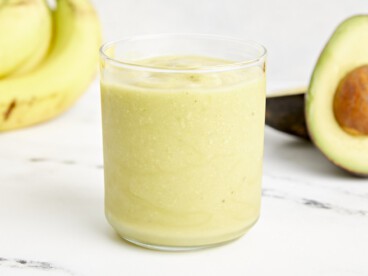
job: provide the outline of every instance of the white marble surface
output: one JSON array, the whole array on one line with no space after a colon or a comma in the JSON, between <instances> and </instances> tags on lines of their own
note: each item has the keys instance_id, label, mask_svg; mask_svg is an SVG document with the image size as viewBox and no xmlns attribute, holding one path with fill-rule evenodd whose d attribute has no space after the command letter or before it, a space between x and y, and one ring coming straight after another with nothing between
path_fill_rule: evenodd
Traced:
<instances>
[{"instance_id":1,"label":"white marble surface","mask_svg":"<svg viewBox=\"0 0 368 276\"><path fill-rule=\"evenodd\" d=\"M309 143L266 129L262 215L256 226L244 237L223 247L189 253L162 253L139 248L120 240L105 220L103 212L103 175L98 83L97 79L75 107L62 116L48 123L27 129L0 134L0 275L79 275L83 276L120 275L225 275L342 276L368 276L368 180L348 175L332 165ZM112 0L108 1L94 0L100 12L106 40L139 33L176 32L203 32L253 38L265 44L269 50L269 88L306 83L319 51L336 24L348 15L366 10L366 0L318 0L302 1L282 0L278 1L222 0L154 0Z\"/></svg>"}]
</instances>

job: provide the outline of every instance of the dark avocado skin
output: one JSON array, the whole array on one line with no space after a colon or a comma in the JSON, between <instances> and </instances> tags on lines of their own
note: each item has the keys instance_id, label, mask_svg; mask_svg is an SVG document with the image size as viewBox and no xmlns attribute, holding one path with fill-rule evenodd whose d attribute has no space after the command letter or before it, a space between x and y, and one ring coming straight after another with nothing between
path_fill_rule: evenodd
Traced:
<instances>
[{"instance_id":1,"label":"dark avocado skin","mask_svg":"<svg viewBox=\"0 0 368 276\"><path fill-rule=\"evenodd\" d=\"M310 141L310 137L307 129L304 110L305 106L305 92L299 92L301 93L290 95L284 95L267 97L266 102L266 125L271 127L282 132L290 134Z\"/></svg>"}]
</instances>

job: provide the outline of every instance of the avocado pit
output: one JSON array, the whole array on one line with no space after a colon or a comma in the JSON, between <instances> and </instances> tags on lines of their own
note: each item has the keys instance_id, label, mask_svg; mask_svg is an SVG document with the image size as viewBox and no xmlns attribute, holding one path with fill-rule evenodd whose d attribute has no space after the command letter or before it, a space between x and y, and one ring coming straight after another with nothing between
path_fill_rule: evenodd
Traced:
<instances>
[{"instance_id":1,"label":"avocado pit","mask_svg":"<svg viewBox=\"0 0 368 276\"><path fill-rule=\"evenodd\" d=\"M340 81L333 100L333 109L336 120L343 130L352 135L368 135L368 64L355 69L350 72Z\"/></svg>"}]
</instances>

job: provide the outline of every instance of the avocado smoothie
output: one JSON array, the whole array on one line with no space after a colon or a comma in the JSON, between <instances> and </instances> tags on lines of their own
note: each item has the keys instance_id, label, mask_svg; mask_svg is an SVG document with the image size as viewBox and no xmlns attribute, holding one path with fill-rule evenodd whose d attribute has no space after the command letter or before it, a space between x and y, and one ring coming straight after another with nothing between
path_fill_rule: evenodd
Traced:
<instances>
[{"instance_id":1,"label":"avocado smoothie","mask_svg":"<svg viewBox=\"0 0 368 276\"><path fill-rule=\"evenodd\" d=\"M196 35L158 35L153 37L146 37L108 44L101 49L101 90L105 191L105 214L110 224L122 238L139 245L160 250L185 250L211 246L234 240L244 234L257 221L260 212L264 125L265 115L265 51L263 47L251 42L228 41L217 37ZM221 47L212 47L215 42Z\"/></svg>"},{"instance_id":2,"label":"avocado smoothie","mask_svg":"<svg viewBox=\"0 0 368 276\"><path fill-rule=\"evenodd\" d=\"M254 67L235 71L202 74L184 73L167 74L140 72L116 72L119 77L119 82L102 82L102 108L106 194L105 199L106 216L111 224L121 236L148 244L171 246L194 246L219 243L233 239L243 234L258 218L260 209L265 93L265 75L261 67ZM206 57L182 56L163 56L140 61L141 65L177 69L202 68L227 64L229 62Z\"/></svg>"}]
</instances>

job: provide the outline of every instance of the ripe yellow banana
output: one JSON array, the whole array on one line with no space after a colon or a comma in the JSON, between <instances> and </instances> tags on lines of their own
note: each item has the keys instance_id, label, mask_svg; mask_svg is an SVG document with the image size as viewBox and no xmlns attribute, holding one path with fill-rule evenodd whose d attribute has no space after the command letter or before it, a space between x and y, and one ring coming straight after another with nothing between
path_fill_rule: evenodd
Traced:
<instances>
[{"instance_id":1,"label":"ripe yellow banana","mask_svg":"<svg viewBox=\"0 0 368 276\"><path fill-rule=\"evenodd\" d=\"M45 0L0 0L0 78L16 72L23 73L33 69L44 57L48 50L51 38L52 30L52 21L50 11Z\"/></svg>"},{"instance_id":2,"label":"ripe yellow banana","mask_svg":"<svg viewBox=\"0 0 368 276\"><path fill-rule=\"evenodd\" d=\"M44 62L32 72L21 76L0 80L0 131L23 127L44 121L57 115L68 108L82 93L94 77L97 69L98 57L98 51L101 41L100 25L96 13L89 0L58 0L55 14L55 37L48 56Z\"/></svg>"}]
</instances>

